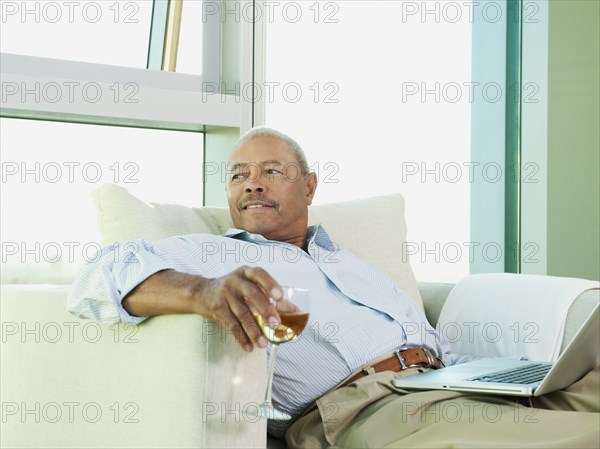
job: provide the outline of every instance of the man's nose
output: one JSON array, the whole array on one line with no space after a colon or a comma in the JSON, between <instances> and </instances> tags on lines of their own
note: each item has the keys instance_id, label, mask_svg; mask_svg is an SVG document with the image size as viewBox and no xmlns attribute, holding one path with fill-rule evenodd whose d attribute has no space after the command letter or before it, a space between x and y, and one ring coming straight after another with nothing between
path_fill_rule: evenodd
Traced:
<instances>
[{"instance_id":1,"label":"man's nose","mask_svg":"<svg viewBox=\"0 0 600 449\"><path fill-rule=\"evenodd\" d=\"M255 183L248 183L245 188L245 192L248 193L257 192L259 193L263 193L265 190L263 186Z\"/></svg>"},{"instance_id":2,"label":"man's nose","mask_svg":"<svg viewBox=\"0 0 600 449\"><path fill-rule=\"evenodd\" d=\"M253 176L246 178L244 192L249 193L256 192L261 193L265 192L266 188L263 177L261 176Z\"/></svg>"}]
</instances>

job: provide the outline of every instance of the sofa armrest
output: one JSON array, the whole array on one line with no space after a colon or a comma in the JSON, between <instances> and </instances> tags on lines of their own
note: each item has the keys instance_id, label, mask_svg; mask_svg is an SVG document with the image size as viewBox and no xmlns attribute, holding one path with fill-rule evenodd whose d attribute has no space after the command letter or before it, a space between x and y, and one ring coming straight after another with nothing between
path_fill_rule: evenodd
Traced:
<instances>
[{"instance_id":1,"label":"sofa armrest","mask_svg":"<svg viewBox=\"0 0 600 449\"><path fill-rule=\"evenodd\" d=\"M266 379L265 350L246 353L239 348L232 335L213 323L195 315L174 315L152 318L138 326L124 325L107 326L75 318L64 309L69 286L3 286L1 302L2 336L0 384L2 393L2 447L196 447L266 447L266 421L245 416L245 412L261 401Z\"/></svg>"},{"instance_id":2,"label":"sofa armrest","mask_svg":"<svg viewBox=\"0 0 600 449\"><path fill-rule=\"evenodd\" d=\"M576 299L568 310L565 325L565 329L561 346L562 352L575 335L585 320L593 311L600 301L600 290L587 290ZM447 283L420 282L418 285L423 302L426 316L433 327L436 327L443 306L447 298L455 284Z\"/></svg>"}]
</instances>

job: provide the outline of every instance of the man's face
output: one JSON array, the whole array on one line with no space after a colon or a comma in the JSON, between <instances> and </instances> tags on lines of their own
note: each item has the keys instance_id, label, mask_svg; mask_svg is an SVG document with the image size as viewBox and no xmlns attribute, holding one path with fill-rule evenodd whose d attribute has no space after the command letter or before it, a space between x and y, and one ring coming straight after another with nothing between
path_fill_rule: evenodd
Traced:
<instances>
[{"instance_id":1,"label":"man's face","mask_svg":"<svg viewBox=\"0 0 600 449\"><path fill-rule=\"evenodd\" d=\"M230 159L227 185L228 201L232 218L235 226L246 231L263 235L266 239L298 243L305 238L308 216L307 206L311 204L317 183L315 174L304 175L294 154L286 142L274 137L257 137L247 142L234 151Z\"/></svg>"}]
</instances>

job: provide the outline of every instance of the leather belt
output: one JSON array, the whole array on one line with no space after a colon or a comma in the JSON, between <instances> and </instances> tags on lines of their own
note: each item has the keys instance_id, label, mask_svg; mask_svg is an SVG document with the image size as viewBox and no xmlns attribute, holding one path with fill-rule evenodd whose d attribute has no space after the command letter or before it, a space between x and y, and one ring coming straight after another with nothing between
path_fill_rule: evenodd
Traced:
<instances>
[{"instance_id":1,"label":"leather belt","mask_svg":"<svg viewBox=\"0 0 600 449\"><path fill-rule=\"evenodd\" d=\"M338 388L343 387L359 379L368 375L384 371L391 371L398 372L402 370L414 367L418 367L438 369L444 366L442 362L432 354L430 349L424 348L408 348L395 351L390 355L387 355L377 359L362 367L343 382L339 384Z\"/></svg>"}]
</instances>

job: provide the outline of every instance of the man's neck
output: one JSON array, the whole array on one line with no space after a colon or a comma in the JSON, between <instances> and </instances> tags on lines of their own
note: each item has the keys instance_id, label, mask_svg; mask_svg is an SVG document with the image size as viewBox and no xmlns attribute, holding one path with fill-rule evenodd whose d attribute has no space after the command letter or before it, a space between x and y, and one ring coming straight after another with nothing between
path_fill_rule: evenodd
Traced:
<instances>
[{"instance_id":1,"label":"man's neck","mask_svg":"<svg viewBox=\"0 0 600 449\"><path fill-rule=\"evenodd\" d=\"M306 231L304 234L299 236L286 239L271 239L273 240L277 240L286 243L292 244L306 251L307 246L308 234Z\"/></svg>"}]
</instances>

